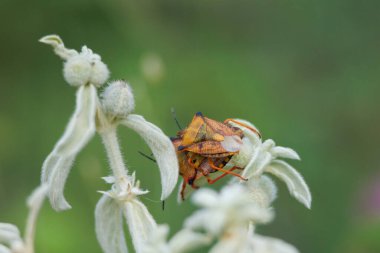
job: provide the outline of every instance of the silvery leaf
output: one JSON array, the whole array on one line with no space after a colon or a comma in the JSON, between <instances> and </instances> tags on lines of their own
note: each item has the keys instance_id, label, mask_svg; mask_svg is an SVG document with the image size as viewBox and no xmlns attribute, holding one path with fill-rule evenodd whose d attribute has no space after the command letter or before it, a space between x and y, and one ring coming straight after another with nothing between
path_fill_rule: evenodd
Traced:
<instances>
[{"instance_id":1,"label":"silvery leaf","mask_svg":"<svg viewBox=\"0 0 380 253\"><path fill-rule=\"evenodd\" d=\"M61 38L57 35L49 35L42 37L39 41L39 42L50 45L53 47L55 53L63 59L66 60L71 57L79 54L78 53L76 50L70 49L65 48L64 44Z\"/></svg>"},{"instance_id":2,"label":"silvery leaf","mask_svg":"<svg viewBox=\"0 0 380 253\"><path fill-rule=\"evenodd\" d=\"M88 85L79 87L77 93L76 109L63 135L55 146L53 150L46 159L43 165L41 179L42 183L49 182L50 186L49 193L49 198L53 208L58 211L69 209L70 207L63 195L63 190L65 182L71 168L73 162L76 156L79 152L87 143L95 133L95 118L97 98L96 88L92 85Z\"/></svg>"},{"instance_id":3,"label":"silvery leaf","mask_svg":"<svg viewBox=\"0 0 380 253\"><path fill-rule=\"evenodd\" d=\"M306 183L300 173L287 163L283 161L279 160L274 160L270 165L265 168L265 171L270 173L276 176L286 183L287 186L291 195L294 197L308 208L310 209L312 199L310 191Z\"/></svg>"},{"instance_id":4,"label":"silvery leaf","mask_svg":"<svg viewBox=\"0 0 380 253\"><path fill-rule=\"evenodd\" d=\"M145 120L142 116L131 114L124 119L121 123L137 132L144 140L148 145L152 151L157 163L160 170L162 186L162 191L161 200L165 199L170 195L174 188L178 180L179 169L178 166L178 162L174 146L170 140L162 131L162 130L153 124Z\"/></svg>"},{"instance_id":5,"label":"silvery leaf","mask_svg":"<svg viewBox=\"0 0 380 253\"><path fill-rule=\"evenodd\" d=\"M123 219L121 209L119 203L114 199L108 196L103 195L97 204L95 211L95 222L96 232L97 238L102 248L104 253L128 253L123 228Z\"/></svg>"},{"instance_id":6,"label":"silvery leaf","mask_svg":"<svg viewBox=\"0 0 380 253\"><path fill-rule=\"evenodd\" d=\"M149 235L156 229L157 229L157 225L153 218L147 209L145 205L135 198L123 204L124 205L123 209L124 213L131 236L134 247L137 253L142 252L143 249L148 240Z\"/></svg>"},{"instance_id":7,"label":"silvery leaf","mask_svg":"<svg viewBox=\"0 0 380 253\"><path fill-rule=\"evenodd\" d=\"M290 148L278 146L274 147L271 150L272 155L276 157L285 158L291 159L300 160L300 158L296 151Z\"/></svg>"}]
</instances>

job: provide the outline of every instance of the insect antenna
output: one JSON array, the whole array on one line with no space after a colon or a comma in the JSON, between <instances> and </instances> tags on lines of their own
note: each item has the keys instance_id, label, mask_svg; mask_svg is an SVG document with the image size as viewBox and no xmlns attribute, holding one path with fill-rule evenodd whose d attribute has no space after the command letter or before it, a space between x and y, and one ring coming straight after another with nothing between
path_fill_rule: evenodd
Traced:
<instances>
[{"instance_id":1,"label":"insect antenna","mask_svg":"<svg viewBox=\"0 0 380 253\"><path fill-rule=\"evenodd\" d=\"M152 155L150 156L140 151L138 151L139 154L148 159L156 163L156 161L153 157L152 159Z\"/></svg>"},{"instance_id":2,"label":"insect antenna","mask_svg":"<svg viewBox=\"0 0 380 253\"><path fill-rule=\"evenodd\" d=\"M159 201L160 200L155 200L145 197L141 197L148 201L155 203L161 202L162 204L162 210L166 209L165 208L165 200Z\"/></svg>"},{"instance_id":3,"label":"insect antenna","mask_svg":"<svg viewBox=\"0 0 380 253\"><path fill-rule=\"evenodd\" d=\"M151 156L150 156L144 153L140 151L138 151L139 154L148 159L156 163L156 160L155 159L151 157L153 155L152 153L151 155ZM165 202L163 199L162 204L162 210L166 209L165 208ZM146 198L147 199L153 202L157 202L150 199Z\"/></svg>"},{"instance_id":4,"label":"insect antenna","mask_svg":"<svg viewBox=\"0 0 380 253\"><path fill-rule=\"evenodd\" d=\"M172 116L176 123L179 129L182 130L182 128L177 119L177 117L175 109L172 107L171 110Z\"/></svg>"}]
</instances>

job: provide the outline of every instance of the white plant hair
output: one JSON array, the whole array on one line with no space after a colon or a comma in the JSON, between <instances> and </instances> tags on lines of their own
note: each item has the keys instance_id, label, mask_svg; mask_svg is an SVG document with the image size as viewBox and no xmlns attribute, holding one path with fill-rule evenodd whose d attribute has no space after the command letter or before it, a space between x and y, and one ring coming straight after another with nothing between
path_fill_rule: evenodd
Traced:
<instances>
[{"instance_id":1,"label":"white plant hair","mask_svg":"<svg viewBox=\"0 0 380 253\"><path fill-rule=\"evenodd\" d=\"M226 123L232 127L241 129L244 135L241 140L235 136L230 136L221 143L237 151L223 168L227 170L237 166L244 169L241 174L247 181L234 178L218 192L207 188L201 189L194 193L191 200L199 209L186 218L181 229L168 239L169 228L168 224L158 224L139 197L148 194L148 190L143 189L135 171L130 171L124 161L117 135L117 128L121 126L131 129L141 137L149 147L160 171L162 189L161 200L167 200L178 182L179 168L176 151L171 141L160 128L149 122L142 116L133 113L136 105L132 89L127 82L120 80L109 82L99 97L97 89L107 82L110 72L100 56L84 45L80 52L66 48L61 38L57 35L49 35L40 39L41 42L52 46L55 53L64 61L63 76L69 85L76 88L76 108L63 134L43 163L40 184L28 199L29 214L23 238L17 227L7 223L0 223L0 253L34 253L34 241L37 218L45 198L49 199L52 208L57 211L62 211L72 208L64 196L65 184L76 157L96 133L101 137L112 174L103 178L110 190L100 191L101 195L95 209L95 230L98 242L104 253L128 253L128 248L124 228L128 228L135 253L185 253L204 247L210 247L209 253L295 253L299 252L295 247L281 240L260 235L255 232L256 227L273 221L275 214L272 204L277 195L277 187L268 175L276 176L286 184L291 195L308 208L311 208L311 193L301 174L289 164L281 159L301 159L294 150L276 145L272 139L263 141L257 133L254 125L245 120L235 119ZM183 196L188 197L194 189L188 187ZM197 182L201 185L207 182L203 177Z\"/></svg>"}]
</instances>

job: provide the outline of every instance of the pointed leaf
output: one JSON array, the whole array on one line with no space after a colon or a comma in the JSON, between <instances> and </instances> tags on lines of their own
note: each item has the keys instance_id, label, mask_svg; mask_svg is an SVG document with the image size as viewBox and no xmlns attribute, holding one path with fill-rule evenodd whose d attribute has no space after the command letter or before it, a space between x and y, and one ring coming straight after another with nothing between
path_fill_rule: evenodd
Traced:
<instances>
[{"instance_id":1,"label":"pointed leaf","mask_svg":"<svg viewBox=\"0 0 380 253\"><path fill-rule=\"evenodd\" d=\"M64 44L61 38L57 35L51 34L53 35L49 35L42 37L39 41L39 42L44 43L50 45L54 48L62 45L63 46Z\"/></svg>"},{"instance_id":2,"label":"pointed leaf","mask_svg":"<svg viewBox=\"0 0 380 253\"><path fill-rule=\"evenodd\" d=\"M142 251L147 241L149 236L154 229L157 229L157 225L153 218L143 203L136 199L132 199L134 200L129 201L124 204L124 215L126 219L134 246L136 253L142 252Z\"/></svg>"},{"instance_id":3,"label":"pointed leaf","mask_svg":"<svg viewBox=\"0 0 380 253\"><path fill-rule=\"evenodd\" d=\"M95 212L95 220L96 232L97 238L102 248L104 253L126 253L128 252L126 244L125 237L123 229L123 219L121 209L119 204L113 199L108 196L103 195L99 201L96 207Z\"/></svg>"},{"instance_id":4,"label":"pointed leaf","mask_svg":"<svg viewBox=\"0 0 380 253\"><path fill-rule=\"evenodd\" d=\"M70 170L72 163L79 152L87 143L94 134L95 132L95 118L97 98L96 88L92 85L78 87L77 95L76 108L63 135L55 146L53 150L46 159L43 165L41 179L42 183L50 181L50 190L49 197L54 209L58 211L70 208L69 204L64 200L63 193L64 184ZM57 182L62 189L53 189L56 185ZM58 197L54 194L63 195ZM56 191L53 194L52 191Z\"/></svg>"},{"instance_id":5,"label":"pointed leaf","mask_svg":"<svg viewBox=\"0 0 380 253\"><path fill-rule=\"evenodd\" d=\"M170 195L174 188L178 180L179 171L177 158L174 147L171 141L162 131L162 130L153 124L145 120L142 116L130 114L121 123L137 132L144 140L148 145L152 151L159 167L161 176L162 187L162 191L161 200L165 199Z\"/></svg>"},{"instance_id":6,"label":"pointed leaf","mask_svg":"<svg viewBox=\"0 0 380 253\"><path fill-rule=\"evenodd\" d=\"M300 160L300 158L296 151L290 148L278 146L271 148L271 152L275 157L286 158L291 159Z\"/></svg>"},{"instance_id":7,"label":"pointed leaf","mask_svg":"<svg viewBox=\"0 0 380 253\"><path fill-rule=\"evenodd\" d=\"M261 151L263 152L260 152L255 162L255 172L253 175L253 176L257 176L262 174L265 167L270 163L273 158L273 157L270 153L266 151Z\"/></svg>"},{"instance_id":8,"label":"pointed leaf","mask_svg":"<svg viewBox=\"0 0 380 253\"><path fill-rule=\"evenodd\" d=\"M61 38L57 35L48 35L43 37L38 41L45 44L47 44L53 47L55 53L63 59L66 60L71 57L77 55L78 53L76 50L70 49L65 48L64 44Z\"/></svg>"},{"instance_id":9,"label":"pointed leaf","mask_svg":"<svg viewBox=\"0 0 380 253\"><path fill-rule=\"evenodd\" d=\"M70 204L66 200L64 196L64 189L66 181L74 161L74 156L66 156L61 158L57 161L56 167L53 171L49 181L49 190L48 195L52 208L57 211L61 211L66 210L71 208Z\"/></svg>"},{"instance_id":10,"label":"pointed leaf","mask_svg":"<svg viewBox=\"0 0 380 253\"><path fill-rule=\"evenodd\" d=\"M280 179L285 182L289 190L290 194L303 204L310 209L312 199L310 191L306 183L300 173L287 163L283 161L279 160L274 160L270 165L265 168L265 171L275 175Z\"/></svg>"},{"instance_id":11,"label":"pointed leaf","mask_svg":"<svg viewBox=\"0 0 380 253\"><path fill-rule=\"evenodd\" d=\"M247 165L244 169L242 173L242 177L249 179L250 178L261 174L264 167L269 163L272 158L272 156L269 152L265 151L262 150L261 146L257 146L259 147L256 147L252 156L252 157Z\"/></svg>"}]
</instances>

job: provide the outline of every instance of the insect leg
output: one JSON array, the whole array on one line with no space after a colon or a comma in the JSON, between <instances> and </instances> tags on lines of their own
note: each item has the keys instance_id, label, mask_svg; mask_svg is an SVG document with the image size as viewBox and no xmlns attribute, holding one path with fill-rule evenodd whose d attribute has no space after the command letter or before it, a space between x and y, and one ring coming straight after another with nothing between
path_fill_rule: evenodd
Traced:
<instances>
[{"instance_id":1,"label":"insect leg","mask_svg":"<svg viewBox=\"0 0 380 253\"><path fill-rule=\"evenodd\" d=\"M230 174L234 176L238 177L243 180L246 181L248 181L248 179L244 178L240 175L229 170L226 170L218 167L214 165L214 164L211 158L208 158L209 165L214 169L225 173L228 174Z\"/></svg>"},{"instance_id":2,"label":"insect leg","mask_svg":"<svg viewBox=\"0 0 380 253\"><path fill-rule=\"evenodd\" d=\"M187 180L183 180L182 186L180 194L181 195L181 199L184 201L185 200L184 195L185 189L187 185Z\"/></svg>"},{"instance_id":3,"label":"insect leg","mask_svg":"<svg viewBox=\"0 0 380 253\"><path fill-rule=\"evenodd\" d=\"M223 173L223 174L214 179L209 179L208 177L208 180L207 180L209 184L213 184L224 177L230 173ZM236 167L233 167L227 171L231 172L236 169L241 169L241 168L234 166Z\"/></svg>"},{"instance_id":4,"label":"insect leg","mask_svg":"<svg viewBox=\"0 0 380 253\"><path fill-rule=\"evenodd\" d=\"M192 155L189 159L188 157L188 162L190 165L194 170L194 174L193 176L186 179L186 181L193 189L197 189L200 187L195 185L194 184L195 179L196 181L197 173L197 169L195 164L190 161L192 159Z\"/></svg>"}]
</instances>

